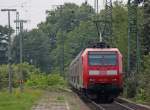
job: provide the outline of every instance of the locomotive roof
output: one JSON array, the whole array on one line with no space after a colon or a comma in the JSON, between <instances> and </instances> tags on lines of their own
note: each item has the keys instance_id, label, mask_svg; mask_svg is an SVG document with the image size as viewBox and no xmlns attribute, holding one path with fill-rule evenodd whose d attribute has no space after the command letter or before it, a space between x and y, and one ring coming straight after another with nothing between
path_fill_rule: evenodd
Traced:
<instances>
[{"instance_id":1,"label":"locomotive roof","mask_svg":"<svg viewBox=\"0 0 150 110\"><path fill-rule=\"evenodd\" d=\"M110 51L114 52L113 51L117 52L122 56L118 48L86 48L86 49L81 51L71 63L70 66L76 62L80 56L85 55L87 52L92 51L107 51L112 52Z\"/></svg>"},{"instance_id":2,"label":"locomotive roof","mask_svg":"<svg viewBox=\"0 0 150 110\"><path fill-rule=\"evenodd\" d=\"M111 51L109 52L114 51L115 51L119 53L120 54L121 54L119 50L117 49L119 48L86 48L83 53L84 54L85 54L90 51Z\"/></svg>"}]
</instances>

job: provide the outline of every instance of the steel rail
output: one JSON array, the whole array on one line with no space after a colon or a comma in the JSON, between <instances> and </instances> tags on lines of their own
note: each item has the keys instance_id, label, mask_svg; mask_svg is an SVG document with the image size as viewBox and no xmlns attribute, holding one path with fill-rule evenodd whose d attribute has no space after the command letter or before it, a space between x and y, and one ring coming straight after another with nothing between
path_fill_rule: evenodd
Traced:
<instances>
[{"instance_id":1,"label":"steel rail","mask_svg":"<svg viewBox=\"0 0 150 110\"><path fill-rule=\"evenodd\" d=\"M107 110L99 104L98 104L93 101L91 101L92 104L98 108L100 109L98 110Z\"/></svg>"},{"instance_id":2,"label":"steel rail","mask_svg":"<svg viewBox=\"0 0 150 110\"><path fill-rule=\"evenodd\" d=\"M105 103L97 103L89 98L85 96L84 95L79 93L80 92L76 92L79 97L84 101L87 106L90 106L88 107L92 109L90 110L150 110L149 108L143 107L139 105L135 104L131 102L127 102L123 100L120 99L119 101L118 98L112 103L109 104Z\"/></svg>"},{"instance_id":3,"label":"steel rail","mask_svg":"<svg viewBox=\"0 0 150 110\"><path fill-rule=\"evenodd\" d=\"M136 110L132 108L127 106L127 105L122 104L116 101L113 102L127 109L128 110Z\"/></svg>"}]
</instances>

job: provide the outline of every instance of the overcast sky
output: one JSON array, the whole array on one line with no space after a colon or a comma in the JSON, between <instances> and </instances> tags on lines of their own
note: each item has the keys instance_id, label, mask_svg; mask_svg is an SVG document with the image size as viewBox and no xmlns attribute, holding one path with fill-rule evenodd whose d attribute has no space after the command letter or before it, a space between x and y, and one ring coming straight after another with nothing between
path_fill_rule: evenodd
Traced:
<instances>
[{"instance_id":1,"label":"overcast sky","mask_svg":"<svg viewBox=\"0 0 150 110\"><path fill-rule=\"evenodd\" d=\"M64 4L66 2L70 2L75 3L79 5L80 5L84 2L86 1L84 0L0 0L0 9L5 8L16 8L20 13L20 17L21 19L25 19L29 21L28 22L25 26L25 28L27 28L29 30L33 28L36 28L36 25L42 21L45 21L46 16L45 11L45 10L49 9L53 9L55 6L56 5ZM7 13L5 12L0 12L0 25L7 25ZM11 24L14 28L15 24L13 22L15 18L15 12L12 12L11 15ZM104 0L99 0L100 2L99 7L103 8L104 4ZM88 3L92 5L93 7L94 3L94 0L88 0ZM127 2L127 0L118 0L121 1ZM112 0L114 1L116 0Z\"/></svg>"}]
</instances>

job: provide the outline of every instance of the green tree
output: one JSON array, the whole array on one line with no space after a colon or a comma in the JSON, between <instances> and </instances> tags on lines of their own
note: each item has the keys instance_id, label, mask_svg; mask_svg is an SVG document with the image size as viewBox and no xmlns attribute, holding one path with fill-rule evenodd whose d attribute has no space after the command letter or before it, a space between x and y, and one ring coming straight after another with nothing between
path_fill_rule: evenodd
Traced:
<instances>
[{"instance_id":1,"label":"green tree","mask_svg":"<svg viewBox=\"0 0 150 110\"><path fill-rule=\"evenodd\" d=\"M147 55L150 51L150 42L149 44L150 40L150 1L149 0L145 0L144 3L144 28L143 33L144 41L143 42L145 55L146 53Z\"/></svg>"},{"instance_id":2,"label":"green tree","mask_svg":"<svg viewBox=\"0 0 150 110\"><path fill-rule=\"evenodd\" d=\"M50 41L49 37L42 32L38 29L33 29L32 31L28 32L24 32L23 35L23 61L28 62L31 64L35 65L37 67L46 72L50 71L51 66L50 64L51 60L49 56L50 48ZM13 48L15 50L14 54L14 58L17 64L18 62L19 64L19 36L18 36L14 39L14 43Z\"/></svg>"},{"instance_id":3,"label":"green tree","mask_svg":"<svg viewBox=\"0 0 150 110\"><path fill-rule=\"evenodd\" d=\"M0 64L6 64L7 62L8 57L7 59L8 50L8 37L9 29L5 26L1 26L0 24ZM12 28L10 31L11 35L13 32Z\"/></svg>"},{"instance_id":4,"label":"green tree","mask_svg":"<svg viewBox=\"0 0 150 110\"><path fill-rule=\"evenodd\" d=\"M67 52L70 53L71 49L68 50L70 51L66 51L66 47L69 46L68 44L66 45L67 42L71 42L67 40L69 39L73 39L73 37L68 35L70 34L69 33L75 32L73 31L77 29L76 28L80 27L81 22L83 22L84 20L85 23L91 20L94 13L94 11L92 7L83 3L80 7L74 4L66 3L68 4L64 4L61 8L57 8L56 10L52 11L46 11L48 12L47 15L46 22L39 24L39 29L41 30L49 36L51 40L51 50L50 55L52 60L52 64L53 70L60 70L58 69L62 66L60 65L62 61L61 57L62 57L61 53L63 44L62 43L62 39L63 41L64 39L65 55L65 64L67 68L68 64L70 63L68 61L71 61L72 57L66 58L69 56L66 56ZM74 56L78 54L78 52L83 48L80 44L80 49L77 50L79 51L76 51ZM85 29L89 27L89 28L91 27L87 25L83 28L86 28L82 31L83 33ZM76 43L77 42L81 43L80 39L76 39ZM85 31L86 35L84 37L89 34L86 33ZM76 36L80 36L79 34ZM92 32L94 31L92 30L91 30ZM80 31L79 33L81 33ZM63 36L63 39L62 38ZM82 41L83 43L83 40ZM78 46L78 43L77 44Z\"/></svg>"},{"instance_id":5,"label":"green tree","mask_svg":"<svg viewBox=\"0 0 150 110\"><path fill-rule=\"evenodd\" d=\"M121 3L123 2L114 2L113 9L113 41L114 47L120 48L119 49L123 55L124 63L125 66L123 67L126 67L127 63L127 50L128 40L127 42L128 38L127 40L128 36L127 38L128 34L128 13L127 8L126 6ZM127 68L123 68L125 69Z\"/></svg>"}]
</instances>

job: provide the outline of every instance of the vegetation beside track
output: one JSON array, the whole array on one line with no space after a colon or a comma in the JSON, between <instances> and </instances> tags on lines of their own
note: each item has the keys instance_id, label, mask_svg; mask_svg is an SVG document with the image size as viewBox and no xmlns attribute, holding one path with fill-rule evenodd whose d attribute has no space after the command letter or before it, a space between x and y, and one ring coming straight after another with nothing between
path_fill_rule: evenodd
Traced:
<instances>
[{"instance_id":1,"label":"vegetation beside track","mask_svg":"<svg viewBox=\"0 0 150 110\"><path fill-rule=\"evenodd\" d=\"M24 79L26 87L35 88L39 88L53 90L60 89L68 86L64 80L58 73L61 62L60 58L62 54L60 52L62 45L62 36L64 36L64 60L65 72L68 66L72 60L83 48L87 47L89 41L98 39L95 25L92 20L95 15L93 8L89 5L83 4L80 6L73 4L69 4L64 4L61 12L59 8L55 10L49 10L47 14L46 21L39 24L37 29L34 29L28 32L23 32L23 41L24 53L23 57L24 61L28 62L21 65L19 64L12 65L13 71L13 87L18 88L19 74L20 74L19 69L21 66L23 69ZM135 71L135 76L134 80L128 81L125 88L130 88L126 90L129 93L124 95L127 97L133 96L132 97L134 100L141 103L146 102L150 102L150 80L149 82L150 76L150 66L149 68L150 62L150 57L149 53L150 41L149 37L150 29L150 16L149 12L150 4L149 0L145 0L147 4L144 9L144 14L142 7L137 8L140 10L140 15L145 14L142 16L138 16L139 20L138 28L141 32L142 37L140 38L141 46L141 69L138 75ZM113 5L113 35L114 47L119 48L124 57L124 70L127 70L127 38L128 34L127 29L128 28L127 15L128 15L127 6L122 4L121 2L115 2ZM8 87L8 76L7 65L0 65L0 89ZM19 63L19 36L15 36L13 43L12 41L13 46L12 51L13 49L13 63ZM0 32L4 32L1 30L9 30L4 28L0 27ZM98 16L102 16L103 12L100 12ZM0 58L2 62L5 58ZM135 40L131 42L136 43ZM29 65L29 63L33 65ZM2 34L8 34L7 33ZM5 63L0 63L1 64Z\"/></svg>"},{"instance_id":2,"label":"vegetation beside track","mask_svg":"<svg viewBox=\"0 0 150 110\"><path fill-rule=\"evenodd\" d=\"M25 63L21 65L20 64L12 65L13 75L13 92L12 94L8 93L8 89L7 91L6 89L8 85L8 76L7 65L1 65L0 68L0 110L29 110L33 105L41 96L44 92L45 90L54 91L60 91L66 88L67 88L67 83L63 78L63 77L58 74L47 74L41 71L32 65L27 64L29 63ZM19 74L20 76L19 68L21 67L23 68L24 84L24 88L25 88L23 93L20 92L19 87ZM57 98L60 99L62 98Z\"/></svg>"},{"instance_id":3,"label":"vegetation beside track","mask_svg":"<svg viewBox=\"0 0 150 110\"><path fill-rule=\"evenodd\" d=\"M138 76L137 75L138 85L137 90L137 94L135 98L136 101L142 103L148 103L150 106L150 55L145 55L143 59L144 59L142 64L143 66L143 67Z\"/></svg>"},{"instance_id":4,"label":"vegetation beside track","mask_svg":"<svg viewBox=\"0 0 150 110\"><path fill-rule=\"evenodd\" d=\"M43 93L43 91L34 89L35 90L31 89L25 89L23 93L19 93L21 92L17 89L14 90L12 94L10 94L7 92L5 90L0 92L0 110L30 110L30 109L36 101L40 98Z\"/></svg>"},{"instance_id":5,"label":"vegetation beside track","mask_svg":"<svg viewBox=\"0 0 150 110\"><path fill-rule=\"evenodd\" d=\"M20 76L20 68L22 68L23 75L23 79L25 83L26 83L26 82L32 74L45 74L43 73L39 70L39 69L32 65L29 65L28 63L25 63L21 64L13 64L12 67L12 71L13 75L12 78L13 76L12 81L12 85L15 89L16 88L19 86ZM7 88L8 86L8 65L0 65L0 89Z\"/></svg>"},{"instance_id":6,"label":"vegetation beside track","mask_svg":"<svg viewBox=\"0 0 150 110\"><path fill-rule=\"evenodd\" d=\"M63 78L63 77L58 74L51 74L47 75L37 74L32 74L29 78L26 83L26 86L29 87L43 89L49 90L53 91L63 89L67 89L67 83Z\"/></svg>"},{"instance_id":7,"label":"vegetation beside track","mask_svg":"<svg viewBox=\"0 0 150 110\"><path fill-rule=\"evenodd\" d=\"M22 65L20 64L12 65L13 77L13 86L14 88L18 88L19 86L20 74L20 70L19 72L20 66L23 70L23 72L24 82L25 86L31 88L48 89L52 89L65 88L67 87L67 83L62 76L59 76L61 75L57 73L49 74L48 74L39 70L39 69L32 65L30 65L27 63L23 63ZM7 67L9 66L6 65L1 65L0 68L0 89L6 88L8 85L8 71Z\"/></svg>"}]
</instances>

